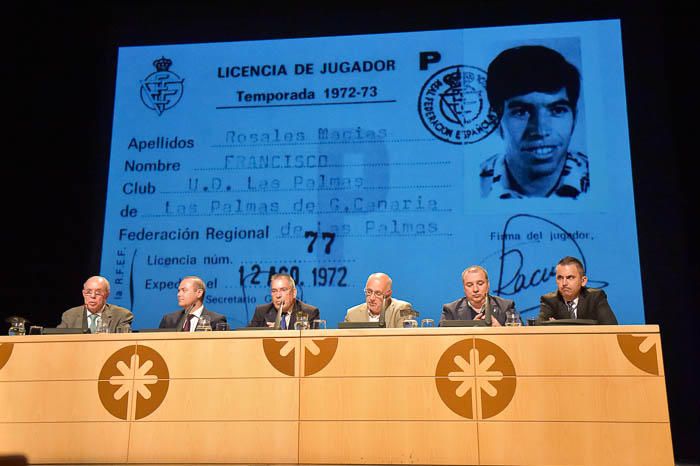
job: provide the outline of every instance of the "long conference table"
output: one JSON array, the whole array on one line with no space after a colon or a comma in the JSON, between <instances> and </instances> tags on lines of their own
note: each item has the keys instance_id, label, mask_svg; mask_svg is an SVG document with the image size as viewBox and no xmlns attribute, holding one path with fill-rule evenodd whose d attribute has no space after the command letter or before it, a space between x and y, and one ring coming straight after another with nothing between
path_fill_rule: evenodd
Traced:
<instances>
[{"instance_id":1,"label":"long conference table","mask_svg":"<svg viewBox=\"0 0 700 466\"><path fill-rule=\"evenodd\" d=\"M624 465L674 465L660 337L657 325L637 326L564 326L489 328L368 329L291 331L240 331L196 333L150 333L0 337L0 455L24 454L32 464L297 464Z\"/></svg>"}]
</instances>

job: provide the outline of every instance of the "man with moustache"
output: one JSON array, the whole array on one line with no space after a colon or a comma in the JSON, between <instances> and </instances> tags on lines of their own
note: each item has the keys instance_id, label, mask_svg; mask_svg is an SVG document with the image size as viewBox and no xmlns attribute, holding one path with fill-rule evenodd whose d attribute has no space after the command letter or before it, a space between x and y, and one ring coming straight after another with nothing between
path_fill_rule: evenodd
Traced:
<instances>
[{"instance_id":1,"label":"man with moustache","mask_svg":"<svg viewBox=\"0 0 700 466\"><path fill-rule=\"evenodd\" d=\"M617 320L607 300L607 296L603 290L586 287L587 279L583 265L577 258L568 256L561 259L556 266L556 279L558 291L541 296L539 320L542 321L564 319L588 319L593 320L602 325L617 325Z\"/></svg>"},{"instance_id":2,"label":"man with moustache","mask_svg":"<svg viewBox=\"0 0 700 466\"><path fill-rule=\"evenodd\" d=\"M205 309L203 303L206 291L206 287L204 282L200 277L194 276L187 276L182 279L179 285L177 296L178 304L182 309L170 313L163 316L158 328L174 328L180 332L194 332L201 317L205 316L209 317L212 330L216 330L216 323L226 323L226 318L224 315Z\"/></svg>"},{"instance_id":3,"label":"man with moustache","mask_svg":"<svg viewBox=\"0 0 700 466\"><path fill-rule=\"evenodd\" d=\"M364 291L366 299L365 303L360 304L348 309L346 313L345 322L384 322L387 328L398 328L403 327L403 322L406 318L401 316L402 311L412 311L412 304L392 297L392 280L386 273L373 273L368 277Z\"/></svg>"},{"instance_id":4,"label":"man with moustache","mask_svg":"<svg viewBox=\"0 0 700 466\"><path fill-rule=\"evenodd\" d=\"M99 276L92 276L84 283L82 293L84 300L84 304L70 309L64 312L58 328L75 328L90 329L93 334L102 322L106 322L111 332L115 332L117 327L124 325L130 326L134 316L128 309L115 305L107 303L110 292L110 284L106 278Z\"/></svg>"},{"instance_id":5,"label":"man with moustache","mask_svg":"<svg viewBox=\"0 0 700 466\"><path fill-rule=\"evenodd\" d=\"M320 313L319 309L303 302L297 299L297 291L294 279L289 274L276 274L271 277L270 281L271 303L257 306L252 319L248 326L251 327L266 327L285 330L288 329L294 329L298 313L305 313L310 325L314 320L319 319Z\"/></svg>"},{"instance_id":6,"label":"man with moustache","mask_svg":"<svg viewBox=\"0 0 700 466\"><path fill-rule=\"evenodd\" d=\"M489 64L486 87L489 101L499 119L499 133L505 144L505 153L493 156L482 163L480 171L481 197L506 199L536 197L555 197L576 199L589 190L589 169L587 156L579 152L568 151L575 126L580 88L580 75L577 69L555 50L541 46L520 46L503 51Z\"/></svg>"},{"instance_id":7,"label":"man with moustache","mask_svg":"<svg viewBox=\"0 0 700 466\"><path fill-rule=\"evenodd\" d=\"M489 291L490 287L487 271L483 268L475 265L465 269L461 274L465 296L450 303L444 304L442 310L441 320L484 320L492 326L501 326L505 325L507 313L516 311L514 301L490 295Z\"/></svg>"}]
</instances>

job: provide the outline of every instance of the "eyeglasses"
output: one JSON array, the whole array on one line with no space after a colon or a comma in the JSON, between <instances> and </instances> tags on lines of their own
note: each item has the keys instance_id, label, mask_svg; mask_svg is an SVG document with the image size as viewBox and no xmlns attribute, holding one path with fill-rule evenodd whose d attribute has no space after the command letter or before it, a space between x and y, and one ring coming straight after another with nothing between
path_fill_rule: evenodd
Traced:
<instances>
[{"instance_id":1,"label":"eyeglasses","mask_svg":"<svg viewBox=\"0 0 700 466\"><path fill-rule=\"evenodd\" d=\"M384 298L385 296L384 292L380 291L375 291L367 289L364 289L364 294L365 292L366 297L374 296L378 298Z\"/></svg>"},{"instance_id":2,"label":"eyeglasses","mask_svg":"<svg viewBox=\"0 0 700 466\"><path fill-rule=\"evenodd\" d=\"M289 292L291 288L287 287L282 287L284 288L272 288L271 291L272 294L281 293L285 293Z\"/></svg>"},{"instance_id":3,"label":"eyeglasses","mask_svg":"<svg viewBox=\"0 0 700 466\"><path fill-rule=\"evenodd\" d=\"M83 289L82 291L83 295L88 296L101 297L105 296L105 292L100 290L95 290Z\"/></svg>"}]
</instances>

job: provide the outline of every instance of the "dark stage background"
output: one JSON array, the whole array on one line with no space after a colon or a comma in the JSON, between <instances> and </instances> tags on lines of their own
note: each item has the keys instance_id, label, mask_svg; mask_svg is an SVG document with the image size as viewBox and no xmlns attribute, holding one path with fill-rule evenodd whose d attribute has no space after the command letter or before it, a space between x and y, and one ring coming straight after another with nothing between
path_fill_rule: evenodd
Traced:
<instances>
[{"instance_id":1,"label":"dark stage background","mask_svg":"<svg viewBox=\"0 0 700 466\"><path fill-rule=\"evenodd\" d=\"M62 311L81 302L80 288L86 277L98 273L112 120L117 46L243 40L474 27L621 17L634 183L646 321L661 327L674 448L677 462L700 462L698 383L698 329L693 322L698 313L697 248L693 245L698 236L697 217L697 137L698 84L695 63L700 56L694 15L669 16L660 2L550 2L476 1L457 3L423 2L422 6L393 3L371 9L353 5L326 7L241 7L234 2L208 3L150 2L84 6L69 2L3 7L2 100L3 122L2 151L2 243L6 250L0 290L3 318L17 313L40 325L56 326Z\"/></svg>"}]
</instances>

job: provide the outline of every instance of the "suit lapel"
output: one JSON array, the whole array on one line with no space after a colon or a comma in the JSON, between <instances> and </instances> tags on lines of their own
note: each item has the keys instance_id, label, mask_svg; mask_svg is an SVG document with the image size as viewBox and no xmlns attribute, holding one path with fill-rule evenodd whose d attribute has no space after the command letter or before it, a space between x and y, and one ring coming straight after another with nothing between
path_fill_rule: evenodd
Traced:
<instances>
[{"instance_id":1,"label":"suit lapel","mask_svg":"<svg viewBox=\"0 0 700 466\"><path fill-rule=\"evenodd\" d=\"M300 311L300 306L299 301L295 300L294 304L290 310L291 314L290 318L289 323L288 329L295 329L294 325L296 321L296 315L298 311L299 309Z\"/></svg>"},{"instance_id":2,"label":"suit lapel","mask_svg":"<svg viewBox=\"0 0 700 466\"><path fill-rule=\"evenodd\" d=\"M584 288L579 295L579 299L577 305L576 316L577 314L577 319L588 319L587 299L586 293Z\"/></svg>"},{"instance_id":3,"label":"suit lapel","mask_svg":"<svg viewBox=\"0 0 700 466\"><path fill-rule=\"evenodd\" d=\"M81 327L82 329L86 329L88 328L87 315L87 309L83 306L82 310L81 319Z\"/></svg>"},{"instance_id":4,"label":"suit lapel","mask_svg":"<svg viewBox=\"0 0 700 466\"><path fill-rule=\"evenodd\" d=\"M102 320L103 322L107 322L111 331L114 331L114 328L112 328L112 323L111 321L113 317L112 311L108 305L105 305L105 307L101 315Z\"/></svg>"},{"instance_id":5,"label":"suit lapel","mask_svg":"<svg viewBox=\"0 0 700 466\"><path fill-rule=\"evenodd\" d=\"M468 301L466 297L461 300L458 306L456 319L461 320L461 319L466 320L471 320L471 313L468 305Z\"/></svg>"},{"instance_id":6,"label":"suit lapel","mask_svg":"<svg viewBox=\"0 0 700 466\"><path fill-rule=\"evenodd\" d=\"M178 332L184 331L183 330L183 328L186 316L186 314L184 308L181 312L180 318L177 320L177 324L176 328Z\"/></svg>"}]
</instances>

